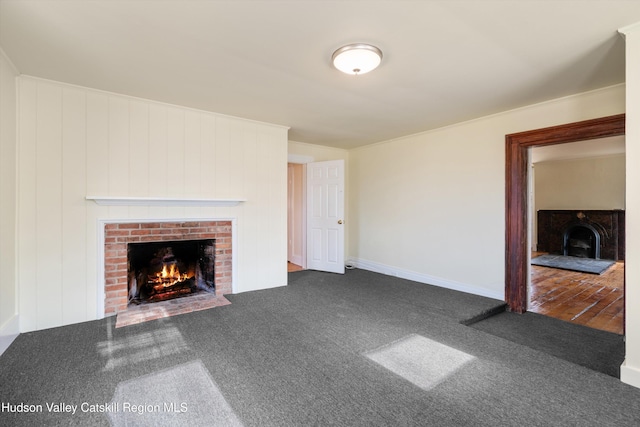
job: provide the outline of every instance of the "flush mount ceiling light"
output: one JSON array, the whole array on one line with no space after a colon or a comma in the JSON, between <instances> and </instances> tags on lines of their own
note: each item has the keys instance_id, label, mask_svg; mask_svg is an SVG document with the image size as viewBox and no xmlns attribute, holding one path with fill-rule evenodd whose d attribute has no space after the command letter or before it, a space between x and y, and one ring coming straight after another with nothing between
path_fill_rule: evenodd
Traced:
<instances>
[{"instance_id":1,"label":"flush mount ceiling light","mask_svg":"<svg viewBox=\"0 0 640 427\"><path fill-rule=\"evenodd\" d=\"M380 64L382 57L382 53L380 49L372 45L360 43L345 45L338 49L333 53L332 58L333 65L339 70L345 73L353 75L363 74L373 70Z\"/></svg>"}]
</instances>

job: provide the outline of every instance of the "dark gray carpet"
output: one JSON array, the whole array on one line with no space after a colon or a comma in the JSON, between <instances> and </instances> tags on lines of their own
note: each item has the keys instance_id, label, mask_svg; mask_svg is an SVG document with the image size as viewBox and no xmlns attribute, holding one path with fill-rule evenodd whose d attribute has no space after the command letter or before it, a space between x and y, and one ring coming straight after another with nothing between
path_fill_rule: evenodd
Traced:
<instances>
[{"instance_id":1,"label":"dark gray carpet","mask_svg":"<svg viewBox=\"0 0 640 427\"><path fill-rule=\"evenodd\" d=\"M598 259L586 258L560 255L544 254L532 259L530 264L541 266L561 269L586 273L595 274L601 274L613 265L615 264L615 261Z\"/></svg>"},{"instance_id":2,"label":"dark gray carpet","mask_svg":"<svg viewBox=\"0 0 640 427\"><path fill-rule=\"evenodd\" d=\"M509 312L505 312L470 325L474 328L508 340L546 353L617 378L620 378L620 366L624 360L625 354L624 336L573 324L556 319L528 312L521 315Z\"/></svg>"},{"instance_id":3,"label":"dark gray carpet","mask_svg":"<svg viewBox=\"0 0 640 427\"><path fill-rule=\"evenodd\" d=\"M502 306L501 302L359 270L350 270L344 275L309 272L290 273L290 286L229 296L231 305L116 329L112 318L20 335L0 359L0 403L10 408L0 413L0 426L64 425L107 426L123 414L101 412L110 402L141 401L175 404L169 409L185 408L185 412L160 414L166 425L228 425L230 419L246 426L425 426L538 426L561 425L598 426L636 426L640 424L640 391L612 377L460 323ZM153 425L162 409L150 406L138 414L126 414L130 425ZM46 404L55 402L78 406L77 414L48 412ZM43 405L43 411L32 413L12 413L19 404ZM222 411L214 421L201 403L203 398ZM180 414L201 410L206 418L190 420ZM159 379L166 372L165 384ZM82 411L92 407L98 412Z\"/></svg>"}]
</instances>

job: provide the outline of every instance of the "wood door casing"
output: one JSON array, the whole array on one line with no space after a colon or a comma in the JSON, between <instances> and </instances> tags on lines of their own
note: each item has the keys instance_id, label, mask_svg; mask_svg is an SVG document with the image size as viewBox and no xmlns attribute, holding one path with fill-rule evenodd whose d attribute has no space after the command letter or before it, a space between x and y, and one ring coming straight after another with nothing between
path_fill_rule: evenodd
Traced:
<instances>
[{"instance_id":1,"label":"wood door casing","mask_svg":"<svg viewBox=\"0 0 640 427\"><path fill-rule=\"evenodd\" d=\"M625 134L625 114L611 116L517 133L506 135L506 191L505 218L506 222L505 273L505 299L511 312L523 313L527 310L528 258L528 164L529 148L616 136Z\"/></svg>"}]
</instances>

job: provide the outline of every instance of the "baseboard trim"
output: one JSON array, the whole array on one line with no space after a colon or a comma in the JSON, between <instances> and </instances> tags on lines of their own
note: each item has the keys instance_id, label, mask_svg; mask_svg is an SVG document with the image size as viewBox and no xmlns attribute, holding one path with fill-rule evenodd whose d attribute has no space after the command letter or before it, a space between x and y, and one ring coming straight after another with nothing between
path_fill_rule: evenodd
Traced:
<instances>
[{"instance_id":1,"label":"baseboard trim","mask_svg":"<svg viewBox=\"0 0 640 427\"><path fill-rule=\"evenodd\" d=\"M2 355L5 351L19 335L19 315L14 315L13 317L3 324L0 328L0 355Z\"/></svg>"},{"instance_id":2,"label":"baseboard trim","mask_svg":"<svg viewBox=\"0 0 640 427\"><path fill-rule=\"evenodd\" d=\"M354 267L387 275L392 276L449 289L486 297L499 300L504 302L504 294L502 293L491 291L466 284L445 279L395 267L371 261L357 258L352 258L347 263L353 265Z\"/></svg>"},{"instance_id":3,"label":"baseboard trim","mask_svg":"<svg viewBox=\"0 0 640 427\"><path fill-rule=\"evenodd\" d=\"M626 359L620 367L620 380L625 383L640 389L640 368L628 366Z\"/></svg>"}]
</instances>

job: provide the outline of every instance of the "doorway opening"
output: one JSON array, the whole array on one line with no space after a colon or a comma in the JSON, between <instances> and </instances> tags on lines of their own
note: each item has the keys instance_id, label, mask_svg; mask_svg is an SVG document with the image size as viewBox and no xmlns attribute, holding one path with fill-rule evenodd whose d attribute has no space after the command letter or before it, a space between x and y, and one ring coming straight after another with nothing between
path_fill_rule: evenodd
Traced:
<instances>
[{"instance_id":1,"label":"doorway opening","mask_svg":"<svg viewBox=\"0 0 640 427\"><path fill-rule=\"evenodd\" d=\"M505 298L510 311L523 313L528 310L529 295L531 246L529 236L529 174L530 148L603 138L625 134L625 114L607 117L513 134L506 135L506 215L505 280Z\"/></svg>"},{"instance_id":2,"label":"doorway opening","mask_svg":"<svg viewBox=\"0 0 640 427\"><path fill-rule=\"evenodd\" d=\"M531 225L531 271L528 292L528 311L576 324L622 335L624 328L625 188L625 136L616 136L608 138L531 148L529 221Z\"/></svg>"},{"instance_id":3,"label":"doorway opening","mask_svg":"<svg viewBox=\"0 0 640 427\"><path fill-rule=\"evenodd\" d=\"M287 271L290 272L300 271L306 269L306 202L306 182L305 178L306 174L306 164L289 162L288 165L287 218Z\"/></svg>"},{"instance_id":4,"label":"doorway opening","mask_svg":"<svg viewBox=\"0 0 640 427\"><path fill-rule=\"evenodd\" d=\"M288 266L294 269L308 269L343 274L345 270L344 254L345 250L344 209L345 166L343 160L314 161L306 156L295 156L289 155L288 171Z\"/></svg>"}]
</instances>

